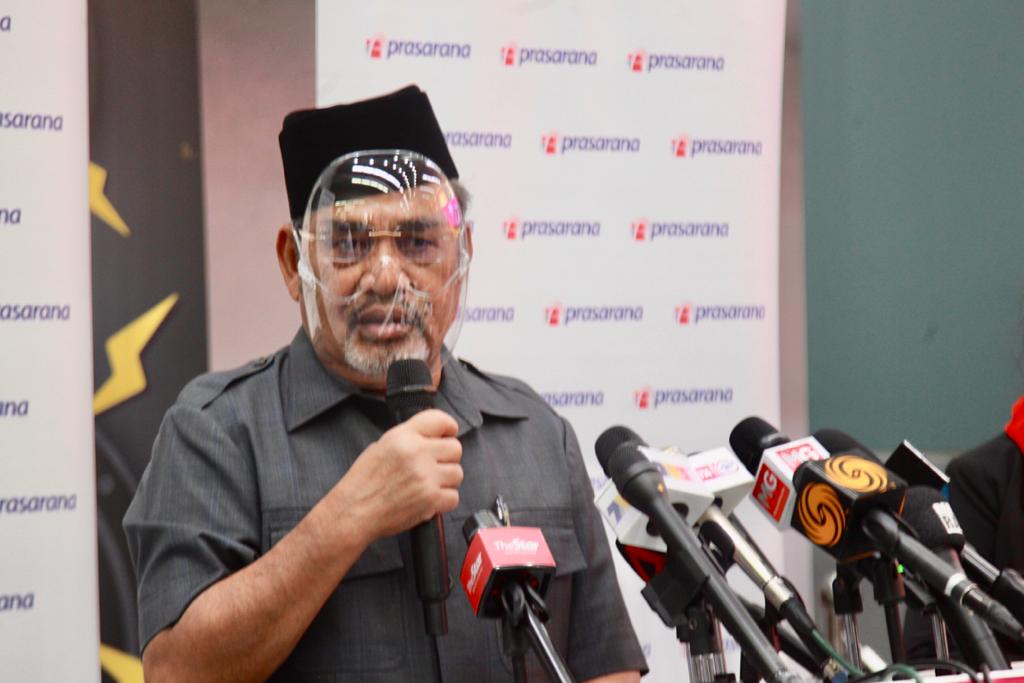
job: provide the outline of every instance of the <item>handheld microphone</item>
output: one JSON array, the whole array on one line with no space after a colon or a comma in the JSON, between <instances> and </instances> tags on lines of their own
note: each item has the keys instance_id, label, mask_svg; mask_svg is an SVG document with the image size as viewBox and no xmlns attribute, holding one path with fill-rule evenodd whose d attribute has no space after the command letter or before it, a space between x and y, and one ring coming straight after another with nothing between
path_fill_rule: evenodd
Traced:
<instances>
[{"instance_id":1,"label":"handheld microphone","mask_svg":"<svg viewBox=\"0 0 1024 683\"><path fill-rule=\"evenodd\" d=\"M418 596L423 604L426 631L428 635L444 635L448 632L447 613L445 603L450 591L450 582L443 519L439 513L433 518L416 526L410 531L413 563ZM435 394L429 369L423 361L416 359L402 359L394 362L388 367L386 404L398 423L404 422L420 412L435 407Z\"/></svg>"},{"instance_id":2,"label":"handheld microphone","mask_svg":"<svg viewBox=\"0 0 1024 683\"><path fill-rule=\"evenodd\" d=\"M921 485L908 489L903 517L904 521L917 532L922 543L940 557L956 571L961 571L959 550L964 542L962 531L950 506L936 490ZM981 619L947 595L939 595L937 605L949 630L972 666L979 667L984 664L993 669L1004 669L1008 667L1007 661L1000 650L991 631Z\"/></svg>"},{"instance_id":3,"label":"handheld microphone","mask_svg":"<svg viewBox=\"0 0 1024 683\"><path fill-rule=\"evenodd\" d=\"M667 499L664 479L656 466L647 459L638 447L646 445L638 435L624 427L613 427L601 435L596 446L598 462L613 481L624 499L647 516L655 524L666 544L671 557L669 567L678 572L679 581L691 586L703 586L704 596L763 676L770 681L789 681L795 678L787 668L705 553L693 531L685 525Z\"/></svg>"}]
</instances>

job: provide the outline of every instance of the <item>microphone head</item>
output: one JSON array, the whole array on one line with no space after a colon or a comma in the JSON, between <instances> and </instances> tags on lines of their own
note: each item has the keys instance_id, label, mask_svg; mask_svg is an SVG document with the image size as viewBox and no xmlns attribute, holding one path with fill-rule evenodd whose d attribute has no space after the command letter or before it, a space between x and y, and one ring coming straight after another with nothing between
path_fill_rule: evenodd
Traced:
<instances>
[{"instance_id":1,"label":"microphone head","mask_svg":"<svg viewBox=\"0 0 1024 683\"><path fill-rule=\"evenodd\" d=\"M959 551L963 549L965 541L962 529L950 505L937 490L926 486L915 486L908 488L901 518L918 534L920 542L929 548L953 548Z\"/></svg>"},{"instance_id":2,"label":"microphone head","mask_svg":"<svg viewBox=\"0 0 1024 683\"><path fill-rule=\"evenodd\" d=\"M778 429L759 417L751 416L741 421L734 427L729 436L729 442L732 449L747 469L752 473L756 472L764 450L790 441L789 437L781 433Z\"/></svg>"},{"instance_id":3,"label":"microphone head","mask_svg":"<svg viewBox=\"0 0 1024 683\"><path fill-rule=\"evenodd\" d=\"M398 392L414 390L433 390L433 383L430 371L425 362L419 359L410 358L397 360L391 363L387 371L387 395Z\"/></svg>"},{"instance_id":4,"label":"microphone head","mask_svg":"<svg viewBox=\"0 0 1024 683\"><path fill-rule=\"evenodd\" d=\"M386 404L391 411L399 416L399 421L406 419L416 412L434 407L434 390L432 377L429 369L425 362L419 359L402 359L392 362L388 368L387 375Z\"/></svg>"},{"instance_id":5,"label":"microphone head","mask_svg":"<svg viewBox=\"0 0 1024 683\"><path fill-rule=\"evenodd\" d=\"M609 462L616 449L624 443L632 442L638 445L647 445L641 437L628 427L618 425L606 429L597 439L595 443L595 453L598 461L606 475L610 477Z\"/></svg>"},{"instance_id":6,"label":"microphone head","mask_svg":"<svg viewBox=\"0 0 1024 683\"><path fill-rule=\"evenodd\" d=\"M622 488L621 484L625 483L624 477L631 475L630 469L640 465L647 465L652 471L657 471L653 464L639 449L640 444L630 440L622 443L614 450L607 462L608 475L619 487L620 493Z\"/></svg>"},{"instance_id":7,"label":"microphone head","mask_svg":"<svg viewBox=\"0 0 1024 683\"><path fill-rule=\"evenodd\" d=\"M881 462L874 452L848 434L837 429L831 428L824 428L814 432L813 435L830 454L851 454L860 455L871 460Z\"/></svg>"}]
</instances>

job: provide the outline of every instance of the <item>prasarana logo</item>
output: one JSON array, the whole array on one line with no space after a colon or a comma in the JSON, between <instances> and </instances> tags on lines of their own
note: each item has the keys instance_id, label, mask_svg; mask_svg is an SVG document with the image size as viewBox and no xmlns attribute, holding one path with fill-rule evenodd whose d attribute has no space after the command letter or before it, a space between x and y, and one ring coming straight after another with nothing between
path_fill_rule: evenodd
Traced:
<instances>
[{"instance_id":1,"label":"prasarana logo","mask_svg":"<svg viewBox=\"0 0 1024 683\"><path fill-rule=\"evenodd\" d=\"M365 46L366 51L369 57L373 59L380 59L382 56L382 51L385 40L385 37L381 35L376 35L366 39Z\"/></svg>"},{"instance_id":2,"label":"prasarana logo","mask_svg":"<svg viewBox=\"0 0 1024 683\"><path fill-rule=\"evenodd\" d=\"M846 516L837 495L827 484L813 483L802 490L797 507L798 517L805 534L812 542L821 547L833 547L842 538L846 523Z\"/></svg>"},{"instance_id":3,"label":"prasarana logo","mask_svg":"<svg viewBox=\"0 0 1024 683\"><path fill-rule=\"evenodd\" d=\"M826 460L824 464L824 472L832 482L849 490L861 493L884 491L889 488L889 480L886 470L880 465L864 458L851 455L837 455Z\"/></svg>"}]
</instances>

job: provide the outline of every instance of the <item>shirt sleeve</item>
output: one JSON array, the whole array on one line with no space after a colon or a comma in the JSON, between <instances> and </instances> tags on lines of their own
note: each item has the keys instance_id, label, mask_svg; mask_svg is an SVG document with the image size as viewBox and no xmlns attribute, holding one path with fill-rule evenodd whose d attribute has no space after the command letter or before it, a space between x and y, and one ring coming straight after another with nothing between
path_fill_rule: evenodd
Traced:
<instances>
[{"instance_id":1,"label":"shirt sleeve","mask_svg":"<svg viewBox=\"0 0 1024 683\"><path fill-rule=\"evenodd\" d=\"M153 454L123 522L138 585L140 643L142 650L158 632L177 622L192 601L209 586L255 560L259 552L261 533L256 480L251 459L244 454L210 412L176 404L165 416L154 445Z\"/></svg>"},{"instance_id":2,"label":"shirt sleeve","mask_svg":"<svg viewBox=\"0 0 1024 683\"><path fill-rule=\"evenodd\" d=\"M587 569L574 575L571 607L567 664L580 681L619 671L636 670L647 674L648 668L623 601L607 539L597 509L592 503L593 493L576 436L567 422L562 418L565 451L569 465L576 533L587 564Z\"/></svg>"}]
</instances>

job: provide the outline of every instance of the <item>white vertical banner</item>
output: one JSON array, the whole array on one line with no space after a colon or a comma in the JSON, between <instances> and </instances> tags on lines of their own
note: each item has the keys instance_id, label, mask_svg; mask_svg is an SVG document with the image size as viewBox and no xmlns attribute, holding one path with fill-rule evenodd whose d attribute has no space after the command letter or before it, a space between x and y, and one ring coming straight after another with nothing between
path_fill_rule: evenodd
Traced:
<instances>
[{"instance_id":1,"label":"white vertical banner","mask_svg":"<svg viewBox=\"0 0 1024 683\"><path fill-rule=\"evenodd\" d=\"M90 238L88 194L88 93L86 0L39 3L34 0L13 0L0 5L0 136L0 681L99 681L99 657L92 377Z\"/></svg>"},{"instance_id":2,"label":"white vertical banner","mask_svg":"<svg viewBox=\"0 0 1024 683\"><path fill-rule=\"evenodd\" d=\"M468 212L475 246L466 319L456 353L484 369L525 379L574 424L596 489L606 480L593 455L593 441L608 425L627 424L652 443L694 451L725 445L732 426L751 413L779 422L778 277L779 155L785 0L761 2L678 0L628 4L609 0L485 3L343 3L321 0L317 4L317 101L320 106L363 99L416 83L428 93L472 202ZM656 681L679 681L685 665L674 631L665 627L640 596L641 583L621 561L617 568L629 610ZM780 570L786 571L782 538L748 508L740 513ZM732 670L737 671L738 652L730 639Z\"/></svg>"}]
</instances>

